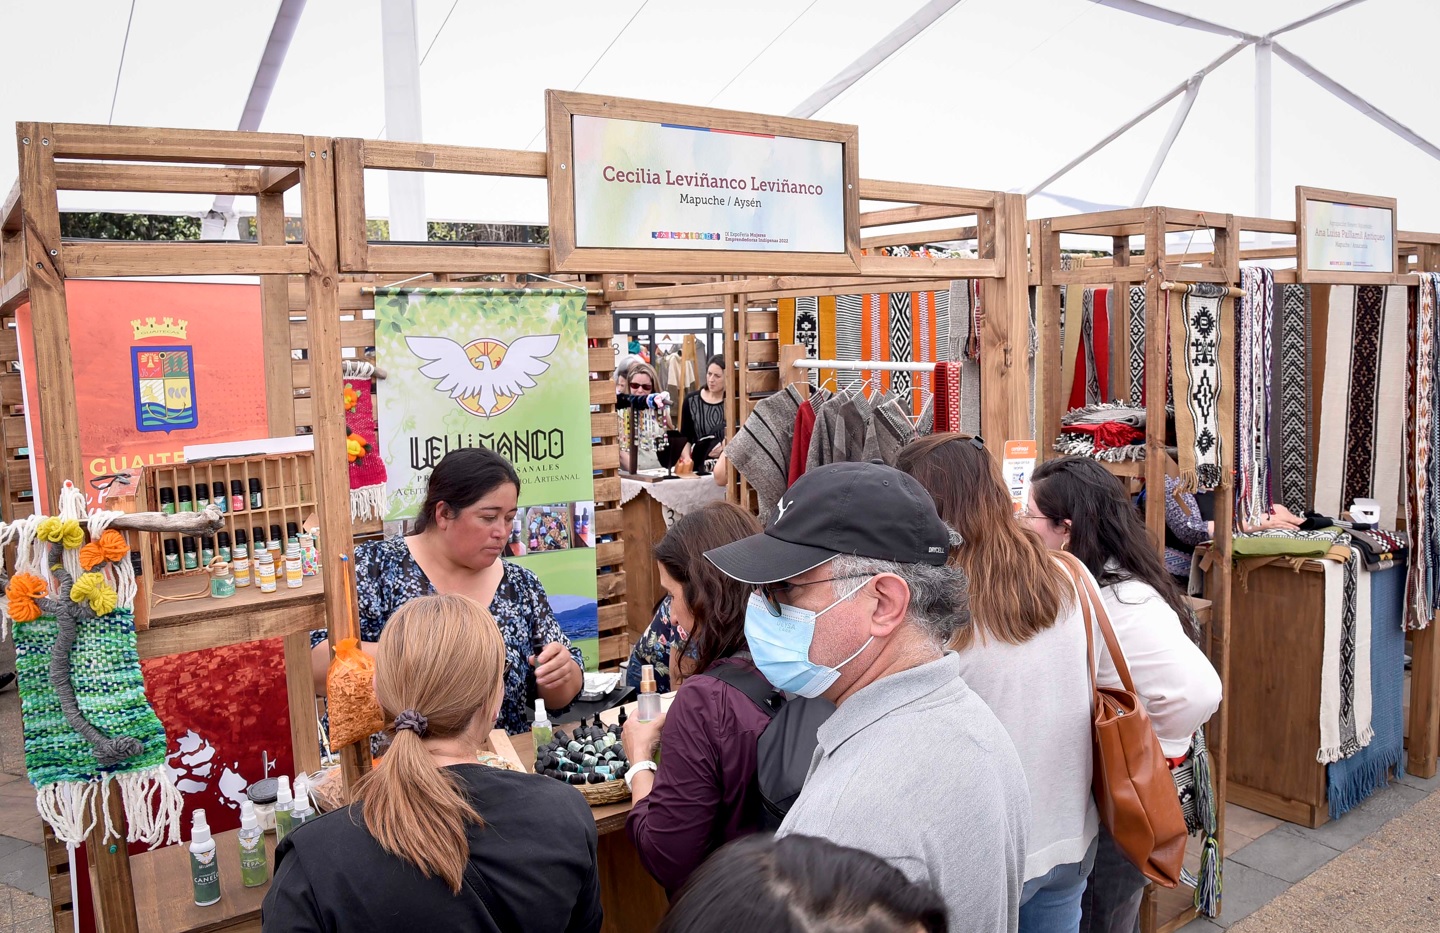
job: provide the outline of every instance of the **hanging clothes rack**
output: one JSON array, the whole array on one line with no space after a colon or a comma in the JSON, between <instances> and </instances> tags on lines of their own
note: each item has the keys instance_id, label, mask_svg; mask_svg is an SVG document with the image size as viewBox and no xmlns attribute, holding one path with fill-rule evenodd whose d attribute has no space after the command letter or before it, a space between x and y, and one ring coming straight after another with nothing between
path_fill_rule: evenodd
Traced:
<instances>
[{"instance_id":1,"label":"hanging clothes rack","mask_svg":"<svg viewBox=\"0 0 1440 933\"><path fill-rule=\"evenodd\" d=\"M793 361L793 367L805 369L831 369L839 371L925 372L934 372L935 362L897 362L860 360L856 361L822 360L806 358Z\"/></svg>"}]
</instances>

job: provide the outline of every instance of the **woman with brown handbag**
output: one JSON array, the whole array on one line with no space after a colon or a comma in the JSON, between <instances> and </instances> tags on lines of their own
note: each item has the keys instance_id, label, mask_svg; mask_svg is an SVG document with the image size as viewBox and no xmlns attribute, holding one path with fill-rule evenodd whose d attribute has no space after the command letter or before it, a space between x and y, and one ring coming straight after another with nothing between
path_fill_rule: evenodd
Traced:
<instances>
[{"instance_id":1,"label":"woman with brown handbag","mask_svg":"<svg viewBox=\"0 0 1440 933\"><path fill-rule=\"evenodd\" d=\"M1008 733L1023 765L1031 797L1031 818L1018 920L1018 933L1075 933L1081 920L1081 900L1095 854L1099 817L1092 795L1092 710L1085 624L1073 577L1025 523L1014 520L1011 498L996 461L978 437L947 433L919 438L901 449L895 466L915 477L933 498L940 516L965 539L951 551L951 562L965 571L970 581L972 624L961 629L948 645L959 655L962 680L987 703Z\"/></svg>"},{"instance_id":2,"label":"woman with brown handbag","mask_svg":"<svg viewBox=\"0 0 1440 933\"><path fill-rule=\"evenodd\" d=\"M1118 479L1092 459L1065 456L1042 464L1032 474L1029 499L1023 515L1049 547L1070 551L1099 582L1101 601L1133 679L1134 689L1148 714L1164 754L1174 767L1185 760L1194 732L1218 709L1221 687L1217 674L1195 643L1194 621L1184 597L1165 569L1156 546ZM1099 848L1083 902L1082 933L1133 933L1147 880L1102 828ZM1098 653L1097 680L1104 687L1121 683L1114 662L1107 651Z\"/></svg>"}]
</instances>

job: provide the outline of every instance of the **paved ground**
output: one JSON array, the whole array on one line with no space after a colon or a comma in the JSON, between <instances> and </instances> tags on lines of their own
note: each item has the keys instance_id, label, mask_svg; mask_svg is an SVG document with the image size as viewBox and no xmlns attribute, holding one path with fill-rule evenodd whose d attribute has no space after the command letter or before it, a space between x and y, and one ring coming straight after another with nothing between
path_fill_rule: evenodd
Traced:
<instances>
[{"instance_id":1,"label":"paved ground","mask_svg":"<svg viewBox=\"0 0 1440 933\"><path fill-rule=\"evenodd\" d=\"M1440 931L1440 777L1425 780L1407 777L1380 792L1338 820L1314 829L1273 821L1277 826L1242 846L1229 849L1223 879L1223 914L1214 920L1197 920L1183 928L1184 933L1210 933L1223 928L1239 933L1364 933L1414 933ZM1226 820L1234 820L1234 808L1229 808Z\"/></svg>"}]
</instances>

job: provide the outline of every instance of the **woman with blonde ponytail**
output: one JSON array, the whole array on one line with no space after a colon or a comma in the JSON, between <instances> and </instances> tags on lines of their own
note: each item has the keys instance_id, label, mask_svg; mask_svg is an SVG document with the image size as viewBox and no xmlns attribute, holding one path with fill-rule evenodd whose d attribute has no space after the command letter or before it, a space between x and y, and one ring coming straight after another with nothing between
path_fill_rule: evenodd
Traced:
<instances>
[{"instance_id":1,"label":"woman with blonde ponytail","mask_svg":"<svg viewBox=\"0 0 1440 933\"><path fill-rule=\"evenodd\" d=\"M504 691L504 643L498 628L482 605L463 595L435 595L412 599L393 613L379 640L376 658L376 693L395 737L384 759L355 786L355 803L294 830L277 849L275 875L261 914L265 933L284 931L394 930L599 931L601 922L596 861L597 831L586 802L573 788L532 774L490 768L477 762L477 753L496 718Z\"/></svg>"}]
</instances>

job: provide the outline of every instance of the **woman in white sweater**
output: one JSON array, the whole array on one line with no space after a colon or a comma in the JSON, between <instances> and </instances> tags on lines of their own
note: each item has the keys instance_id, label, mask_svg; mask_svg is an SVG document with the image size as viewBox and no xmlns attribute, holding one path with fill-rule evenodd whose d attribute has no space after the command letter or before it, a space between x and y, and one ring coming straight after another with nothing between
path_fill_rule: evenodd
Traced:
<instances>
[{"instance_id":1,"label":"woman in white sweater","mask_svg":"<svg viewBox=\"0 0 1440 933\"><path fill-rule=\"evenodd\" d=\"M972 624L960 630L949 646L959 654L963 679L990 707L1010 735L1024 767L1031 798L1031 822L1018 922L1019 933L1076 933L1081 919L1081 901L1096 849L1098 818L1092 795L1091 705L1084 625L1069 573L1050 555L1039 537L1014 519L1012 505L997 464L979 439L957 434L939 434L918 439L901 450L896 466L914 476L930 493L942 518L960 533L965 542L953 550L951 561L965 570L970 580Z\"/></svg>"},{"instance_id":2,"label":"woman in white sweater","mask_svg":"<svg viewBox=\"0 0 1440 933\"><path fill-rule=\"evenodd\" d=\"M1138 692L1171 766L1176 768L1187 756L1193 734L1218 709L1222 685L1207 658L1194 641L1199 635L1187 602L1161 560L1160 551L1119 480L1092 459L1067 456L1045 462L1033 471L1026 514L1031 526L1050 547L1070 550L1090 571L1100 584L1100 595ZM1102 830L1097 856L1083 903L1082 931L1086 933L1133 933L1146 880ZM1098 650L1097 679L1104 685L1118 685L1118 677L1108 651Z\"/></svg>"}]
</instances>

